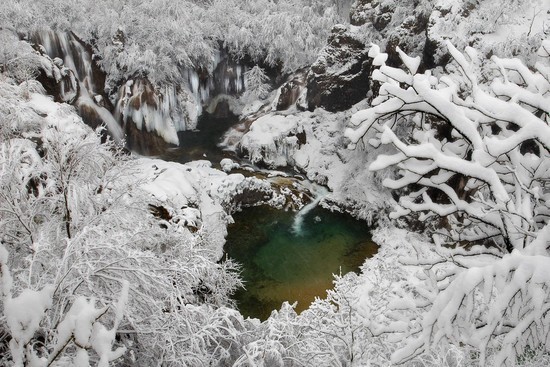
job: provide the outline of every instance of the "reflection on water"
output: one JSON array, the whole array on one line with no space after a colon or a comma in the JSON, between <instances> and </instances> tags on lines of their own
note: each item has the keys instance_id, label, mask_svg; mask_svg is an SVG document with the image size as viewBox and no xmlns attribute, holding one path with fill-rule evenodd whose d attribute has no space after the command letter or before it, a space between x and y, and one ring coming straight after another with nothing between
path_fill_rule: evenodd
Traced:
<instances>
[{"instance_id":1,"label":"reflection on water","mask_svg":"<svg viewBox=\"0 0 550 367\"><path fill-rule=\"evenodd\" d=\"M242 264L246 290L239 290L235 296L240 311L246 316L266 319L273 309L278 309L283 301L298 301L297 312L307 308L314 298L326 296L326 289L332 288L333 273L339 274L357 270L367 257L371 256L377 251L377 247L371 240L367 225L348 216L328 211L318 207L309 212L304 219L302 232L297 236L292 229L293 220L296 213L277 210L264 206L244 209L242 212L234 214L235 224L229 226L229 233L225 249L229 257L234 258Z\"/></svg>"}]
</instances>

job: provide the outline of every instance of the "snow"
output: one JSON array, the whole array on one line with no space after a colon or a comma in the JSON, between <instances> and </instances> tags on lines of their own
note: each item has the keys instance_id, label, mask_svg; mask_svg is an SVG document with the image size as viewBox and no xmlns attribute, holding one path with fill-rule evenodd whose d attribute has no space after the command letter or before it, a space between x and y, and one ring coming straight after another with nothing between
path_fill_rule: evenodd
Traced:
<instances>
[{"instance_id":1,"label":"snow","mask_svg":"<svg viewBox=\"0 0 550 367\"><path fill-rule=\"evenodd\" d=\"M323 205L334 202L346 207L359 217L371 220L377 208L385 207L393 201L387 191L382 188L380 174L367 171L366 156L362 152L348 150L343 134L350 112L338 113L330 113L318 108L315 112L301 112L293 111L291 116L273 112L267 112L252 123L250 130L243 133L235 129L228 132L226 141L237 140L241 148L248 152L255 161L260 161L272 166L284 166L293 165L305 173L309 180L326 185L331 191ZM292 137L297 132L302 132L305 136L305 144L298 144L296 139L288 140L288 134ZM283 149L284 143L291 143Z\"/></svg>"},{"instance_id":2,"label":"snow","mask_svg":"<svg viewBox=\"0 0 550 367\"><path fill-rule=\"evenodd\" d=\"M8 296L4 298L4 314L14 342L20 348L21 352L25 346L33 337L40 327L40 323L45 313L52 306L52 298L54 290L54 286L48 285L38 292L30 289L24 289L18 296L13 298Z\"/></svg>"},{"instance_id":3,"label":"snow","mask_svg":"<svg viewBox=\"0 0 550 367\"><path fill-rule=\"evenodd\" d=\"M53 127L60 131L65 132L76 137L82 137L90 131L89 127L83 124L81 119L75 114L73 108L67 105L54 102L51 97L39 94L33 93L28 101L22 104L23 108L28 108L41 117L41 122L45 128L45 126Z\"/></svg>"},{"instance_id":4,"label":"snow","mask_svg":"<svg viewBox=\"0 0 550 367\"><path fill-rule=\"evenodd\" d=\"M271 190L269 182L252 177L248 178L241 174L231 174L212 168L211 161L195 161L184 164L140 157L137 161L137 173L135 178L141 182L141 188L150 195L150 203L163 206L169 213L172 218L170 222L172 228L181 232L187 232L190 226L196 228L216 256L221 257L226 234L226 226L231 220L228 213L228 209L232 204L232 198L246 189L265 191Z\"/></svg>"},{"instance_id":5,"label":"snow","mask_svg":"<svg viewBox=\"0 0 550 367\"><path fill-rule=\"evenodd\" d=\"M2 243L0 241L0 292L1 290L0 296L2 300L10 296L13 282L11 275L8 269L8 256L9 256L8 252Z\"/></svg>"},{"instance_id":6,"label":"snow","mask_svg":"<svg viewBox=\"0 0 550 367\"><path fill-rule=\"evenodd\" d=\"M75 341L78 345L84 346L88 346L93 330L93 325L98 318L108 310L105 308L96 308L95 304L95 300L82 297L77 297L72 304L71 307L57 328L57 337L58 341L54 350L58 351L62 349L73 336Z\"/></svg>"},{"instance_id":7,"label":"snow","mask_svg":"<svg viewBox=\"0 0 550 367\"><path fill-rule=\"evenodd\" d=\"M128 295L129 285L128 281L122 281L123 284L120 298L115 307L115 321L112 329L108 329L98 320L108 311L108 307L96 308L96 300L86 298L81 296L76 298L73 302L69 310L57 328L57 342L54 348L52 355L56 355L63 350L73 337L78 350L75 362L77 366L87 366L89 359L87 349L91 347L97 354L99 358L98 366L105 367L109 367L109 362L120 358L126 351L125 347L118 348L112 352L112 346L115 341L118 328L123 316L123 311L128 301Z\"/></svg>"},{"instance_id":8,"label":"snow","mask_svg":"<svg viewBox=\"0 0 550 367\"><path fill-rule=\"evenodd\" d=\"M324 327L329 324L353 325L351 342L337 332L322 335L309 323L302 329L325 347L327 342L339 357L343 356L326 335L337 335L349 349L374 345L399 364L442 343L470 344L481 349L481 364L485 363L485 347L497 356L495 365L517 362L512 348L500 348L502 342L519 350L546 342L549 276L547 271L549 226L539 227L548 199L545 187L527 176L527 172L547 171L546 157L510 149L527 139L538 138L547 149L550 138L546 121L534 116L525 104L547 111L549 88L541 74L536 75L515 60L492 58L506 76L488 87L478 89L472 65L475 53L469 48L464 55L448 45L468 80L473 94L462 100L457 93L463 86L451 77L436 79L430 73L414 76L420 61L397 50L408 71L385 67L387 56L374 46L369 53L381 67L372 77L384 83L374 107L355 113L351 120L359 129L342 132L352 113L366 106L357 106L351 111L333 114L324 111L279 113L254 110L262 114L240 138L241 147L249 152L251 160L277 166L295 165L312 180L326 185L331 191L321 192L296 215L295 230L299 233L302 217L322 201L345 205L361 217L393 202L381 183L395 190L413 183L426 187L402 199L395 217L415 211L430 211L419 218L428 220L433 213L447 215L459 210L479 217L499 230L496 219L503 213L511 212L513 217L502 220L509 228L518 228L512 239L528 238L531 244L504 256L495 248L450 249L421 235L386 226L381 212L381 226L374 234L375 241L381 244L380 253L363 265L361 274L351 274L336 281L337 286L351 288L332 291L346 302L330 308L332 317L320 316ZM185 165L138 157L133 178L147 194L144 204L162 205L172 217L170 229L180 232L197 230L197 235L221 257L231 197L250 187L265 188L265 181L227 173L240 166L228 158L219 162L225 172L213 169L209 161L196 161ZM121 356L125 348L112 350L124 307L128 301L128 283L114 309L91 298L73 295L71 306L59 326L56 351L73 336L77 344L74 363L87 366L91 359L83 347L95 349L101 367ZM12 294L7 252L0 246L1 281L6 321L13 338L11 344L15 362L22 360L23 342L33 336L51 303L52 289L49 285L39 291L25 289L15 298ZM439 113L454 123L450 141L439 141L433 127L413 133L419 144L405 144L402 136L387 125L375 126L374 120L406 104L415 112ZM158 132L169 141L191 122L170 115L183 99L175 87L168 86L157 95L154 104L124 111L134 117L140 128ZM77 138L87 132L72 110L36 93L24 103L25 112L45 126L52 127ZM251 353L270 352L282 363L286 344L266 339L251 340L241 348ZM483 125L491 117L499 122L510 121L521 128L516 132L505 131L502 136L482 137ZM472 179L464 189L477 191L475 196L464 200L447 184L452 171ZM382 152L368 170L372 151L349 151L344 148L349 141L359 148L368 140ZM191 104L207 95L196 74L189 77L193 95L186 101ZM448 197L453 204L436 204L427 193L427 189L437 189ZM291 321L286 320L284 337L291 336L291 329L307 318L294 315ZM127 102L144 91L136 81L126 88L138 88L123 96ZM471 161L464 161L462 138L472 145ZM449 220L450 235L470 235ZM491 191L489 199L485 196L475 180L485 182ZM509 162L496 167L491 165L503 154ZM107 312L113 324L107 328L100 320ZM270 328L285 311L273 315L266 325ZM547 56L550 43L545 41L539 55ZM411 118L409 128L426 122L420 119ZM398 164L397 170L384 173L374 172ZM489 89L507 99L499 100L487 94ZM370 362L362 350L357 363ZM524 88L517 85L517 74L528 84ZM498 202L487 210L483 206L490 199ZM482 111L467 110L474 102ZM493 340L495 329L504 336ZM242 71L238 65L235 70L239 81ZM539 27L540 19L536 18L532 26ZM414 90L402 88L403 84L412 85ZM297 134L305 134L305 142L298 138ZM226 77L224 83L227 89L231 81ZM422 105L423 99L431 102L430 106ZM437 170L428 179L422 176ZM392 143L393 148L380 145Z\"/></svg>"},{"instance_id":9,"label":"snow","mask_svg":"<svg viewBox=\"0 0 550 367\"><path fill-rule=\"evenodd\" d=\"M91 346L96 352L100 358L98 366L103 367L109 367L109 362L120 358L126 351L126 347L120 347L113 351L112 350L112 346L116 339L118 329L124 315L124 311L128 302L129 282L125 280L122 283L121 295L115 306L115 318L113 326L109 331L103 324L97 323L94 324L90 342Z\"/></svg>"},{"instance_id":10,"label":"snow","mask_svg":"<svg viewBox=\"0 0 550 367\"><path fill-rule=\"evenodd\" d=\"M240 168L240 164L228 158L225 158L220 161L220 165L223 171L226 172L230 172L231 170Z\"/></svg>"},{"instance_id":11,"label":"snow","mask_svg":"<svg viewBox=\"0 0 550 367\"><path fill-rule=\"evenodd\" d=\"M285 166L287 163L286 157L291 157L293 153L297 148L298 141L295 135L302 132L298 124L299 119L291 115L286 116L284 115L270 114L258 118L252 125L247 133L241 139L240 145L247 150L250 160L254 163L259 161L263 161L271 166Z\"/></svg>"},{"instance_id":12,"label":"snow","mask_svg":"<svg viewBox=\"0 0 550 367\"><path fill-rule=\"evenodd\" d=\"M396 49L402 61L407 68L411 74L416 74L417 70L420 65L421 59L419 56L415 57L411 57L409 56L405 53L398 47Z\"/></svg>"}]
</instances>

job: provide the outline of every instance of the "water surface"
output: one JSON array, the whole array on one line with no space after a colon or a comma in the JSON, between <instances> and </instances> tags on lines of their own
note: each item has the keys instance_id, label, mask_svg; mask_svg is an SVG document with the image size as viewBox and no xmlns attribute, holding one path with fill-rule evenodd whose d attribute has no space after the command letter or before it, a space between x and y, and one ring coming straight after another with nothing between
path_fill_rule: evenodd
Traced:
<instances>
[{"instance_id":1,"label":"water surface","mask_svg":"<svg viewBox=\"0 0 550 367\"><path fill-rule=\"evenodd\" d=\"M274 309L279 309L283 301L298 302L297 311L305 310L316 297L326 297L326 289L332 288L333 274L344 274L350 271L356 271L366 258L376 253L377 247L372 241L366 223L354 219L347 215L336 213L317 207L305 215L301 232L297 233L292 229L295 213L262 206L245 209L233 215L236 223L229 226L229 232L225 249L228 255L242 264L246 289L238 291L235 296L239 309L244 316L266 319Z\"/></svg>"},{"instance_id":2,"label":"water surface","mask_svg":"<svg viewBox=\"0 0 550 367\"><path fill-rule=\"evenodd\" d=\"M218 146L225 132L239 120L235 116L219 118L204 112L199 119L196 130L191 130L178 132L179 146L174 148L169 149L162 155L158 158L169 161L175 161L181 163L185 163L197 160L208 160L212 162L213 166L219 168L219 162L224 158L238 159L235 153L230 151L224 151Z\"/></svg>"}]
</instances>

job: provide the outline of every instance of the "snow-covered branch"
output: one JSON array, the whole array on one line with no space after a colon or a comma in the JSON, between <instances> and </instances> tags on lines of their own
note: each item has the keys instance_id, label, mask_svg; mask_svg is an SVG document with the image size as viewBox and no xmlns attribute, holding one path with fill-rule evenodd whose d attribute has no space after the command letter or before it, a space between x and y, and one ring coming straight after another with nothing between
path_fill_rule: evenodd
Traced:
<instances>
[{"instance_id":1,"label":"snow-covered branch","mask_svg":"<svg viewBox=\"0 0 550 367\"><path fill-rule=\"evenodd\" d=\"M533 238L524 234L535 232L548 221L539 214L544 211L547 194L548 171L536 169L549 159L550 128L548 124L548 111L550 83L539 71L531 71L518 60L493 57L491 61L500 74L489 83L484 83L476 51L468 48L463 55L448 42L447 47L458 67L455 72L436 77L429 70L422 74L413 74L409 70L417 70L411 58L401 52L401 58L409 71L390 67L380 60L385 59L376 46L372 46L370 54L381 67L373 73L373 78L382 83L379 97L374 100L372 107L354 114L351 121L356 127L345 132L353 146L363 138L375 147L381 144L392 144L398 152L390 155L380 155L370 166L371 171L396 166L399 170L399 178L385 180L385 185L394 189L410 188L410 194L401 197L400 206L405 209L397 212L396 217L412 212L430 212L445 216L467 216L470 226L483 227L488 225L498 229L501 235L500 242L509 249L526 247ZM399 124L410 124L413 133L401 138L396 132ZM460 231L456 228L454 240L472 240L469 236L461 237L468 229L461 225ZM432 195L416 190L413 185L432 188ZM542 57L540 64L548 62L548 57ZM443 195L433 195L434 190Z\"/></svg>"},{"instance_id":2,"label":"snow-covered branch","mask_svg":"<svg viewBox=\"0 0 550 367\"><path fill-rule=\"evenodd\" d=\"M384 185L401 193L398 206L392 216L396 218L416 213L419 221L437 216L446 218L433 231L434 246L440 257L430 259L409 257L404 263L426 269L419 279L432 279L438 291L431 297L425 297L417 290L412 303L401 301L402 308L419 312L419 327L409 327L406 344L392 355L392 363L403 363L426 353L434 346L468 345L479 352L479 361L482 366L490 359L493 365L514 365L518 357L528 350L542 349L548 351L550 296L549 260L550 228L547 203L550 198L550 158L549 77L550 57L547 40L542 45L535 71L515 59L502 59L494 56L489 60L481 59L471 47L461 53L448 42L446 46L454 61L438 78L431 70L417 75L414 60L399 51L407 71L385 65L385 57L375 45L370 52L374 64L381 67L372 76L381 83L379 96L373 101L372 107L354 114L351 121L354 126L345 132L353 148L361 139L373 146L391 145L394 153L377 156L369 170L396 169L396 177L384 180ZM488 247L494 256L489 258L478 251L468 251L460 247L465 244L469 247L477 243ZM421 308L413 303L421 299L429 304ZM398 322L385 327L391 334ZM412 295L404 292L404 299Z\"/></svg>"}]
</instances>

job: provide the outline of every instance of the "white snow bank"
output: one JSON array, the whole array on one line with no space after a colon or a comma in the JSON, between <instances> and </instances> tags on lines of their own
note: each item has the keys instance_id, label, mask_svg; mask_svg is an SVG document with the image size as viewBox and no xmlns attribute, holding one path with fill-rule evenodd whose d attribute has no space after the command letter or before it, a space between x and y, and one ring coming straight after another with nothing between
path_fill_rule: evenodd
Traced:
<instances>
[{"instance_id":1,"label":"white snow bank","mask_svg":"<svg viewBox=\"0 0 550 367\"><path fill-rule=\"evenodd\" d=\"M272 114L268 114L259 118L251 125L250 130L241 138L241 147L247 150L251 161L256 162L262 161L271 166L287 166L287 158L291 157L298 147L298 139L295 135L302 132L298 117L290 115L288 116Z\"/></svg>"},{"instance_id":2,"label":"white snow bank","mask_svg":"<svg viewBox=\"0 0 550 367\"><path fill-rule=\"evenodd\" d=\"M185 164L164 161L156 159L140 158L138 162L139 180L144 183L140 186L150 195L151 204L160 205L167 209L171 217L170 221L171 227L179 231L187 231L191 227L198 229L203 237L207 237L206 243L210 246L213 251L221 256L226 234L226 226L230 218L225 208L235 194L242 192L244 186L254 184L252 179L247 179L241 174L228 174L219 170L212 168L210 161L196 161Z\"/></svg>"},{"instance_id":3,"label":"white snow bank","mask_svg":"<svg viewBox=\"0 0 550 367\"><path fill-rule=\"evenodd\" d=\"M47 309L51 308L52 302L52 298L54 287L50 285L45 287L40 291L36 291L29 289L24 289L19 296L14 298L8 297L4 300L4 314L12 336L20 347L23 348L25 344L29 342L40 327L40 323Z\"/></svg>"}]
</instances>

